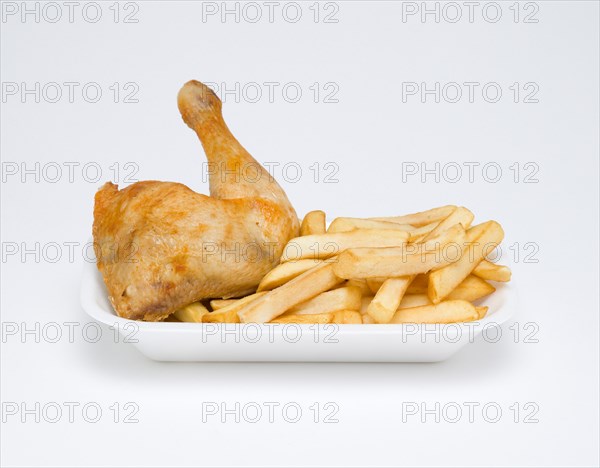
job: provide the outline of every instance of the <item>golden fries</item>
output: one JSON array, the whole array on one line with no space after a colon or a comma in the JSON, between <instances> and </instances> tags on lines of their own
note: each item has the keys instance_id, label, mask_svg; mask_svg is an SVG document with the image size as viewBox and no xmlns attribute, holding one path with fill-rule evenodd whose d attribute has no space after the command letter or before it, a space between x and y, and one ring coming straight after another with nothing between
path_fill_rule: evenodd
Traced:
<instances>
[{"instance_id":1,"label":"golden fries","mask_svg":"<svg viewBox=\"0 0 600 468\"><path fill-rule=\"evenodd\" d=\"M361 314L357 311L353 310L344 310L333 313L334 317L333 318L332 323L341 324L361 324L363 323Z\"/></svg>"},{"instance_id":2,"label":"golden fries","mask_svg":"<svg viewBox=\"0 0 600 468\"><path fill-rule=\"evenodd\" d=\"M428 295L425 293L418 294L407 294L403 297L398 309L406 308L410 308L422 306L427 305L432 305L432 303L429 299Z\"/></svg>"},{"instance_id":3,"label":"golden fries","mask_svg":"<svg viewBox=\"0 0 600 468\"><path fill-rule=\"evenodd\" d=\"M303 315L318 314L334 312L341 310L360 310L362 294L360 289L355 287L342 287L322 293L312 298L289 309L285 314L296 315Z\"/></svg>"},{"instance_id":4,"label":"golden fries","mask_svg":"<svg viewBox=\"0 0 600 468\"><path fill-rule=\"evenodd\" d=\"M437 221L420 227L416 227L408 224L402 224L386 221L379 221L371 219L340 217L333 220L327 231L328 233L345 232L352 231L358 229L368 229L399 230L407 232L409 235L408 242L414 242L423 237L434 229L439 224Z\"/></svg>"},{"instance_id":5,"label":"golden fries","mask_svg":"<svg viewBox=\"0 0 600 468\"><path fill-rule=\"evenodd\" d=\"M427 293L428 289L429 275L427 274L419 274L414 277L407 290L406 294L416 294Z\"/></svg>"},{"instance_id":6,"label":"golden fries","mask_svg":"<svg viewBox=\"0 0 600 468\"><path fill-rule=\"evenodd\" d=\"M333 264L322 263L293 279L289 282L273 290L244 306L237 312L242 323L255 322L259 323L268 322L281 315L287 310L335 286L344 280L335 275L333 271Z\"/></svg>"},{"instance_id":7,"label":"golden fries","mask_svg":"<svg viewBox=\"0 0 600 468\"><path fill-rule=\"evenodd\" d=\"M202 323L203 319L203 316L210 312L199 302L195 302L184 307L175 312L173 315L175 318L182 322L187 322Z\"/></svg>"},{"instance_id":8,"label":"golden fries","mask_svg":"<svg viewBox=\"0 0 600 468\"><path fill-rule=\"evenodd\" d=\"M411 237L410 242L418 242L430 245L432 240L436 239L445 231L455 225L458 224L462 225L465 229L469 228L474 218L474 216L472 212L464 207L457 207L452 210L448 216L439 222L435 222L424 227L435 226L431 230L417 239L413 239L412 234L415 232L411 232ZM409 293L422 292L427 292L428 280L424 283L425 289L422 291L414 291L419 281L413 281L409 287ZM418 280L420 275L416 275Z\"/></svg>"},{"instance_id":9,"label":"golden fries","mask_svg":"<svg viewBox=\"0 0 600 468\"><path fill-rule=\"evenodd\" d=\"M440 221L450 215L457 207L453 205L448 205L424 211L402 216L368 218L372 220L393 222L403 224L409 224L418 227L426 225L436 221Z\"/></svg>"},{"instance_id":10,"label":"golden fries","mask_svg":"<svg viewBox=\"0 0 600 468\"><path fill-rule=\"evenodd\" d=\"M327 324L333 322L334 314L332 313L322 313L324 314L302 315L297 315L293 314L280 316L270 321L269 323L279 323L284 324L288 323L307 324Z\"/></svg>"},{"instance_id":11,"label":"golden fries","mask_svg":"<svg viewBox=\"0 0 600 468\"><path fill-rule=\"evenodd\" d=\"M399 309L391 319L390 323L452 323L479 320L480 312L471 303L461 300L452 300L433 305L428 305L410 308Z\"/></svg>"},{"instance_id":12,"label":"golden fries","mask_svg":"<svg viewBox=\"0 0 600 468\"><path fill-rule=\"evenodd\" d=\"M507 266L499 265L493 263L489 261L484 259L477 265L473 271L473 274L483 279L488 280L499 282L506 282L510 281L512 272Z\"/></svg>"},{"instance_id":13,"label":"golden fries","mask_svg":"<svg viewBox=\"0 0 600 468\"><path fill-rule=\"evenodd\" d=\"M429 234L433 231L436 230L440 223L436 220L435 222L416 228L407 231L409 234L409 242L413 243L418 242L422 240Z\"/></svg>"},{"instance_id":14,"label":"golden fries","mask_svg":"<svg viewBox=\"0 0 600 468\"><path fill-rule=\"evenodd\" d=\"M412 280L411 276L396 278L390 278L385 281L379 289L368 307L367 312L370 317L377 323L388 323L394 315L409 285Z\"/></svg>"},{"instance_id":15,"label":"golden fries","mask_svg":"<svg viewBox=\"0 0 600 468\"><path fill-rule=\"evenodd\" d=\"M370 290L368 283L367 285L367 280L361 279L349 279L351 280L346 281L345 285L348 286L356 287L360 289L363 296L367 296L371 294L371 288Z\"/></svg>"},{"instance_id":16,"label":"golden fries","mask_svg":"<svg viewBox=\"0 0 600 468\"><path fill-rule=\"evenodd\" d=\"M465 300L471 302L473 302L494 292L496 288L477 276L470 275L462 281L447 297L448 300Z\"/></svg>"},{"instance_id":17,"label":"golden fries","mask_svg":"<svg viewBox=\"0 0 600 468\"><path fill-rule=\"evenodd\" d=\"M489 221L472 228L467 232L467 243L463 249L460 259L446 266L431 273L429 279L428 294L430 299L435 305L447 296L466 278L488 253L500 243L504 237L504 233L500 225L494 221Z\"/></svg>"},{"instance_id":18,"label":"golden fries","mask_svg":"<svg viewBox=\"0 0 600 468\"><path fill-rule=\"evenodd\" d=\"M266 292L259 292L237 300L232 304L222 308L217 311L206 314L203 317L203 322L210 323L240 323L238 312L248 304L249 304L266 294Z\"/></svg>"},{"instance_id":19,"label":"golden fries","mask_svg":"<svg viewBox=\"0 0 600 468\"><path fill-rule=\"evenodd\" d=\"M361 299L361 305L359 310L361 314L362 315L364 316L366 313L367 315L368 307L370 304L374 297L375 296L367 295L363 295Z\"/></svg>"},{"instance_id":20,"label":"golden fries","mask_svg":"<svg viewBox=\"0 0 600 468\"><path fill-rule=\"evenodd\" d=\"M282 263L265 275L258 286L257 291L259 292L273 289L284 284L308 270L323 262L323 260L307 259L290 262Z\"/></svg>"},{"instance_id":21,"label":"golden fries","mask_svg":"<svg viewBox=\"0 0 600 468\"><path fill-rule=\"evenodd\" d=\"M375 324L375 321L367 314L362 314L362 323L365 324Z\"/></svg>"},{"instance_id":22,"label":"golden fries","mask_svg":"<svg viewBox=\"0 0 600 468\"><path fill-rule=\"evenodd\" d=\"M374 295L378 292L379 289L382 285L388 278L382 277L373 277L369 278L366 278L366 283L371 293Z\"/></svg>"},{"instance_id":23,"label":"golden fries","mask_svg":"<svg viewBox=\"0 0 600 468\"><path fill-rule=\"evenodd\" d=\"M489 308L490 307L484 306L476 306L475 309L477 310L478 314L478 320L480 320L485 317Z\"/></svg>"},{"instance_id":24,"label":"golden fries","mask_svg":"<svg viewBox=\"0 0 600 468\"><path fill-rule=\"evenodd\" d=\"M427 236L424 240L428 240L439 235L451 227L457 224L461 224L466 230L470 227L474 217L473 213L465 207L456 207L447 217L440 221L437 225Z\"/></svg>"},{"instance_id":25,"label":"golden fries","mask_svg":"<svg viewBox=\"0 0 600 468\"><path fill-rule=\"evenodd\" d=\"M392 222L372 220L372 219L340 217L339 217L334 219L327 230L328 233L345 232L351 231L357 229L380 229L387 230L385 229L409 231L415 230L415 227L407 224L400 224Z\"/></svg>"},{"instance_id":26,"label":"golden fries","mask_svg":"<svg viewBox=\"0 0 600 468\"><path fill-rule=\"evenodd\" d=\"M318 210L312 211L306 214L301 224L300 231L300 236L312 235L317 234L322 234L326 232L326 216L325 212Z\"/></svg>"},{"instance_id":27,"label":"golden fries","mask_svg":"<svg viewBox=\"0 0 600 468\"><path fill-rule=\"evenodd\" d=\"M326 324L330 323L341 324L361 324L363 323L361 315L359 312L351 310L340 310L340 311L329 313L302 315L293 314L287 315L283 315L269 322L270 323L280 323L284 324L288 323L305 324Z\"/></svg>"},{"instance_id":28,"label":"golden fries","mask_svg":"<svg viewBox=\"0 0 600 468\"><path fill-rule=\"evenodd\" d=\"M463 245L465 237L465 231L461 224L457 224L426 244L410 244L404 247L396 248L358 248L350 249L340 254L337 262L333 264L335 274L342 278L399 277L429 272L430 270L442 268L453 260L452 254ZM447 246L454 247L452 252L446 250Z\"/></svg>"},{"instance_id":29,"label":"golden fries","mask_svg":"<svg viewBox=\"0 0 600 468\"><path fill-rule=\"evenodd\" d=\"M318 235L309 235L292 239L288 243L285 247L280 261L284 262L303 259L326 259L334 256L341 252L351 248L364 247L390 247L401 246L407 243L409 236L407 232L395 230L387 230L358 229L349 232L329 233Z\"/></svg>"},{"instance_id":30,"label":"golden fries","mask_svg":"<svg viewBox=\"0 0 600 468\"><path fill-rule=\"evenodd\" d=\"M489 307L479 305L479 301L493 293L497 289L487 281L507 282L512 278L509 267L494 264L485 258L503 239L504 234L500 225L493 220L471 227L474 217L473 212L462 206L447 205L423 212L384 218L335 218L327 230L324 211L312 211L303 218L300 236L289 241L286 245L278 265L265 275L254 293L240 299L214 299L210 301L211 312L201 303L190 304L170 316L169 321L217 323L344 324L401 324L408 323L441 324L480 320L486 316Z\"/></svg>"},{"instance_id":31,"label":"golden fries","mask_svg":"<svg viewBox=\"0 0 600 468\"><path fill-rule=\"evenodd\" d=\"M210 301L210 306L212 310L213 311L218 310L233 304L239 299L215 299Z\"/></svg>"},{"instance_id":32,"label":"golden fries","mask_svg":"<svg viewBox=\"0 0 600 468\"><path fill-rule=\"evenodd\" d=\"M496 289L484 280L474 275L470 275L465 279L447 296L447 300L465 300L469 302L473 302L486 296L493 293ZM406 294L401 301L399 308L406 308L432 304L425 290L423 293L415 294Z\"/></svg>"}]
</instances>

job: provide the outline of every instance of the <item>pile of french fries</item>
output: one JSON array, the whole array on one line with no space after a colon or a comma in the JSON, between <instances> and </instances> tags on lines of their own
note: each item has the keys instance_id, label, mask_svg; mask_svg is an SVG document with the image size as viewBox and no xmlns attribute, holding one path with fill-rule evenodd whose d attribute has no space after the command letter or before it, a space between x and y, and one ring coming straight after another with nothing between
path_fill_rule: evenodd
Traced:
<instances>
[{"instance_id":1,"label":"pile of french fries","mask_svg":"<svg viewBox=\"0 0 600 468\"><path fill-rule=\"evenodd\" d=\"M503 230L497 222L489 221L472 226L474 214L464 207L450 205L402 216L374 218L335 218L326 229L326 214L322 211L313 211L304 216L299 237L288 242L278 265L263 278L255 293L239 299L216 299L204 304L197 302L175 312L174 318L183 322L224 323L379 324L426 323L452 323L479 320L486 315L488 307L478 305L482 298L493 293L496 288L488 281L507 282L511 277L511 269L486 260L503 239Z\"/></svg>"}]
</instances>

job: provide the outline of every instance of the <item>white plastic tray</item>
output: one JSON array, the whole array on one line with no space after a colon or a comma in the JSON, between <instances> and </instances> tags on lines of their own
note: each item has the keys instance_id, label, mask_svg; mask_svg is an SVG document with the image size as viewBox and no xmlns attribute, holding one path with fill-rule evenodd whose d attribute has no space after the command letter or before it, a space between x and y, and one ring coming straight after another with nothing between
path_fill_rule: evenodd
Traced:
<instances>
[{"instance_id":1,"label":"white plastic tray","mask_svg":"<svg viewBox=\"0 0 600 468\"><path fill-rule=\"evenodd\" d=\"M514 291L509 285L497 285L497 291L483 302L490 307L488 315L480 321L459 324L437 325L396 324L392 325L336 325L262 324L205 324L166 322L138 322L118 317L109 303L105 286L95 263L85 262L81 291L81 302L84 309L91 317L100 322L118 328L125 341L130 342L150 359L161 361L248 361L351 362L433 362L446 360L464 346L468 345L485 329L490 336L495 336L495 330L488 330L510 319L515 310Z\"/></svg>"}]
</instances>

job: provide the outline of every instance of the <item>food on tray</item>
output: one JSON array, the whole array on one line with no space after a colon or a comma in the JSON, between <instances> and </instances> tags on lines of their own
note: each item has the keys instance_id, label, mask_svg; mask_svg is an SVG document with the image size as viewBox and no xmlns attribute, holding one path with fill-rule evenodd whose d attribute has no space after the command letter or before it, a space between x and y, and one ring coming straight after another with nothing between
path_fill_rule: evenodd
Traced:
<instances>
[{"instance_id":1,"label":"food on tray","mask_svg":"<svg viewBox=\"0 0 600 468\"><path fill-rule=\"evenodd\" d=\"M120 317L156 321L164 320L200 323L359 324L446 323L480 320L489 309L480 302L497 289L487 281L504 282L511 280L511 269L487 260L505 236L501 226L495 220L473 225L474 214L465 207L448 205L409 215L368 218L338 217L327 226L325 211L310 211L301 223L281 187L245 150L226 127L221 114L221 102L207 86L193 80L182 87L177 100L184 121L198 134L208 159L210 196L197 194L183 184L153 181L139 182L119 191L118 187L108 182L96 193L93 234L98 267L103 276L111 303Z\"/></svg>"}]
</instances>

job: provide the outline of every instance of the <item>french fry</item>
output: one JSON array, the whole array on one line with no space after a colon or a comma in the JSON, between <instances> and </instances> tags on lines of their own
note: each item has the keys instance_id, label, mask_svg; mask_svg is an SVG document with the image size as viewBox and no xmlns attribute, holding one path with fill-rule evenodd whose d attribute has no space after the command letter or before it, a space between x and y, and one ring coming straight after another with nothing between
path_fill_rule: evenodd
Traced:
<instances>
[{"instance_id":1,"label":"french fry","mask_svg":"<svg viewBox=\"0 0 600 468\"><path fill-rule=\"evenodd\" d=\"M403 224L409 224L418 227L426 225L436 221L441 221L453 212L457 207L453 205L448 205L421 212L401 216L387 217L382 217L368 218L374 220L392 222Z\"/></svg>"},{"instance_id":2,"label":"french fry","mask_svg":"<svg viewBox=\"0 0 600 468\"><path fill-rule=\"evenodd\" d=\"M470 274L448 297L448 299L455 300L465 300L472 302L494 292L495 288L488 283ZM424 290L416 294L406 294L401 301L399 308L406 308L432 304L427 294L427 286Z\"/></svg>"},{"instance_id":3,"label":"french fry","mask_svg":"<svg viewBox=\"0 0 600 468\"><path fill-rule=\"evenodd\" d=\"M334 312L342 310L359 310L361 305L361 292L359 288L353 287L344 287L324 292L308 300L293 307L286 312L286 315L301 315L320 314Z\"/></svg>"},{"instance_id":4,"label":"french fry","mask_svg":"<svg viewBox=\"0 0 600 468\"><path fill-rule=\"evenodd\" d=\"M469 302L472 302L493 293L496 289L495 287L478 277L473 275L469 275L445 298L449 300L465 300Z\"/></svg>"},{"instance_id":5,"label":"french fry","mask_svg":"<svg viewBox=\"0 0 600 468\"><path fill-rule=\"evenodd\" d=\"M208 323L239 323L240 321L238 313L241 310L247 305L258 299L266 294L266 292L260 292L253 294L237 300L232 304L204 315L203 318L203 322Z\"/></svg>"},{"instance_id":6,"label":"french fry","mask_svg":"<svg viewBox=\"0 0 600 468\"><path fill-rule=\"evenodd\" d=\"M413 251L419 250L426 252L432 252L437 253L442 248L451 243L457 244L466 238L466 230L460 223L456 223L455 225L434 236L427 235L422 241L417 244L413 244ZM410 251L410 247L406 247Z\"/></svg>"},{"instance_id":7,"label":"french fry","mask_svg":"<svg viewBox=\"0 0 600 468\"><path fill-rule=\"evenodd\" d=\"M351 279L346 282L346 286L351 286L356 287L360 289L363 296L368 295L366 296L371 295L371 290L367 284L367 280L363 279Z\"/></svg>"},{"instance_id":8,"label":"french fry","mask_svg":"<svg viewBox=\"0 0 600 468\"><path fill-rule=\"evenodd\" d=\"M257 292L271 290L276 288L305 272L322 262L324 260L307 259L283 263L278 265L263 277L257 289Z\"/></svg>"},{"instance_id":9,"label":"french fry","mask_svg":"<svg viewBox=\"0 0 600 468\"><path fill-rule=\"evenodd\" d=\"M410 308L399 309L394 315L390 323L398 324L405 323L452 323L478 320L480 313L472 304L466 301L458 300L445 301L435 305L428 305Z\"/></svg>"},{"instance_id":10,"label":"french fry","mask_svg":"<svg viewBox=\"0 0 600 468\"><path fill-rule=\"evenodd\" d=\"M358 229L353 231L336 233L329 233L318 235L309 235L292 239L288 243L284 249L281 259L281 263L289 261L304 259L326 259L336 255L339 253L351 248L366 247L395 247L405 245L409 237L408 233L403 231L391 230Z\"/></svg>"},{"instance_id":11,"label":"french fry","mask_svg":"<svg viewBox=\"0 0 600 468\"><path fill-rule=\"evenodd\" d=\"M340 324L361 324L363 323L361 315L359 312L350 310L341 310L336 312L316 314L307 314L301 315L293 314L280 316L272 320L268 323L276 323L319 324L327 324L331 323Z\"/></svg>"},{"instance_id":12,"label":"french fry","mask_svg":"<svg viewBox=\"0 0 600 468\"><path fill-rule=\"evenodd\" d=\"M351 231L357 229L376 229L399 230L407 232L409 236L408 242L413 242L423 237L434 229L440 223L437 221L420 227L416 227L409 224L402 224L386 221L379 221L371 219L360 218L338 217L332 222L327 230L328 233L345 232Z\"/></svg>"},{"instance_id":13,"label":"french fry","mask_svg":"<svg viewBox=\"0 0 600 468\"><path fill-rule=\"evenodd\" d=\"M369 289L372 294L375 295L386 280L388 278L384 277L373 277L371 278L366 278L366 282Z\"/></svg>"},{"instance_id":14,"label":"french fry","mask_svg":"<svg viewBox=\"0 0 600 468\"><path fill-rule=\"evenodd\" d=\"M233 304L237 302L240 299L215 299L210 301L210 304L212 311L218 310Z\"/></svg>"},{"instance_id":15,"label":"french fry","mask_svg":"<svg viewBox=\"0 0 600 468\"><path fill-rule=\"evenodd\" d=\"M406 294L419 294L424 293L426 294L428 290L428 286L429 276L428 274L419 274L414 277L407 290Z\"/></svg>"},{"instance_id":16,"label":"french fry","mask_svg":"<svg viewBox=\"0 0 600 468\"><path fill-rule=\"evenodd\" d=\"M407 231L409 234L409 242L417 242L421 239L424 239L425 237L439 226L440 221L435 221L435 222L419 227Z\"/></svg>"},{"instance_id":17,"label":"french fry","mask_svg":"<svg viewBox=\"0 0 600 468\"><path fill-rule=\"evenodd\" d=\"M448 300L465 300L469 302L472 302L490 294L494 292L495 288L491 285L478 277L470 275L451 292L447 297ZM419 294L406 294L403 298L398 308L408 308L426 305L431 305L432 303L426 293Z\"/></svg>"},{"instance_id":18,"label":"french fry","mask_svg":"<svg viewBox=\"0 0 600 468\"><path fill-rule=\"evenodd\" d=\"M367 314L371 316L376 323L388 323L394 315L409 285L412 280L412 276L387 279L378 290L374 298L368 307Z\"/></svg>"},{"instance_id":19,"label":"french fry","mask_svg":"<svg viewBox=\"0 0 600 468\"><path fill-rule=\"evenodd\" d=\"M451 227L457 224L461 224L466 230L470 227L474 217L473 213L466 208L461 206L452 211L449 215L438 223L436 227L429 232L422 241L427 241L438 236Z\"/></svg>"},{"instance_id":20,"label":"french fry","mask_svg":"<svg viewBox=\"0 0 600 468\"><path fill-rule=\"evenodd\" d=\"M306 214L301 224L300 231L300 236L312 235L317 234L322 234L326 232L326 213L320 210L316 210L310 212Z\"/></svg>"},{"instance_id":21,"label":"french fry","mask_svg":"<svg viewBox=\"0 0 600 468\"><path fill-rule=\"evenodd\" d=\"M341 324L361 324L363 323L361 314L357 311L353 310L342 310L333 313L332 323Z\"/></svg>"},{"instance_id":22,"label":"french fry","mask_svg":"<svg viewBox=\"0 0 600 468\"><path fill-rule=\"evenodd\" d=\"M375 324L375 321L367 314L362 314L362 323L365 324Z\"/></svg>"},{"instance_id":23,"label":"french fry","mask_svg":"<svg viewBox=\"0 0 600 468\"><path fill-rule=\"evenodd\" d=\"M182 322L202 323L203 319L203 316L209 312L203 304L199 302L195 302L178 310L173 314L176 319Z\"/></svg>"},{"instance_id":24,"label":"french fry","mask_svg":"<svg viewBox=\"0 0 600 468\"><path fill-rule=\"evenodd\" d=\"M334 313L322 313L324 314L295 315L297 314L283 315L278 317L270 321L269 323L279 323L284 324L288 323L307 324L325 324L332 323L334 318Z\"/></svg>"},{"instance_id":25,"label":"french fry","mask_svg":"<svg viewBox=\"0 0 600 468\"><path fill-rule=\"evenodd\" d=\"M363 315L367 314L368 307L373 299L374 296L366 295L367 296L362 296L361 301L361 305L359 310L362 316Z\"/></svg>"},{"instance_id":26,"label":"french fry","mask_svg":"<svg viewBox=\"0 0 600 468\"><path fill-rule=\"evenodd\" d=\"M283 314L287 310L332 288L344 280L334 275L333 264L323 262L281 286L271 291L243 306L237 313L243 323L253 322L260 323L268 322Z\"/></svg>"},{"instance_id":27,"label":"french fry","mask_svg":"<svg viewBox=\"0 0 600 468\"><path fill-rule=\"evenodd\" d=\"M428 287L428 274L418 274L411 277L413 278L408 287L406 294L412 294L427 293ZM369 288L371 294L375 295L381 286L388 278L384 277L374 277L372 278L367 278L366 282ZM365 294L369 294L368 292Z\"/></svg>"},{"instance_id":28,"label":"french fry","mask_svg":"<svg viewBox=\"0 0 600 468\"><path fill-rule=\"evenodd\" d=\"M406 254L404 249L397 248L373 249L361 248L359 249L351 249L341 254L338 261L334 266L335 274L343 278L364 278L385 276L390 277L408 276L427 272L435 268L441 268L450 263L449 259L440 255L425 255L421 252Z\"/></svg>"},{"instance_id":29,"label":"french fry","mask_svg":"<svg viewBox=\"0 0 600 468\"><path fill-rule=\"evenodd\" d=\"M469 228L474 218L473 212L464 207L456 207L447 217L440 221L435 223L435 227L428 232L420 236L416 239L412 236L416 232L411 232L410 242L416 242L423 243L427 245L429 244L440 236L448 229L457 224L461 224L465 229Z\"/></svg>"},{"instance_id":30,"label":"french fry","mask_svg":"<svg viewBox=\"0 0 600 468\"><path fill-rule=\"evenodd\" d=\"M426 293L421 293L419 294L407 294L403 297L401 302L399 306L399 309L411 308L423 306L428 305L433 305Z\"/></svg>"},{"instance_id":31,"label":"french fry","mask_svg":"<svg viewBox=\"0 0 600 468\"><path fill-rule=\"evenodd\" d=\"M382 221L378 221L370 219L342 217L338 217L333 220L327 230L328 233L345 232L352 231L356 229L381 229L410 231L415 230L415 227L407 224L400 224L392 222Z\"/></svg>"},{"instance_id":32,"label":"french fry","mask_svg":"<svg viewBox=\"0 0 600 468\"><path fill-rule=\"evenodd\" d=\"M404 247L396 248L354 248L343 252L339 255L338 260L333 266L336 275L343 278L399 277L413 275L444 267L454 260L446 251L446 245L455 244L459 247L463 245L465 238L465 231L461 224L457 224L434 239L435 249L425 249L426 244L410 244Z\"/></svg>"},{"instance_id":33,"label":"french fry","mask_svg":"<svg viewBox=\"0 0 600 468\"><path fill-rule=\"evenodd\" d=\"M474 308L477 310L478 314L478 320L480 320L485 317L489 308L486 306L478 306Z\"/></svg>"},{"instance_id":34,"label":"french fry","mask_svg":"<svg viewBox=\"0 0 600 468\"><path fill-rule=\"evenodd\" d=\"M484 259L476 266L472 273L477 276L483 279L488 280L500 282L506 282L510 281L511 277L511 271L509 267L501 265L496 264Z\"/></svg>"},{"instance_id":35,"label":"french fry","mask_svg":"<svg viewBox=\"0 0 600 468\"><path fill-rule=\"evenodd\" d=\"M503 239L504 233L500 225L494 221L487 222L476 226L467 231L466 242L464 245L462 256L458 260L431 273L429 279L428 294L431 301L435 304L439 303L453 291L473 270L490 250L490 248L498 245Z\"/></svg>"}]
</instances>

